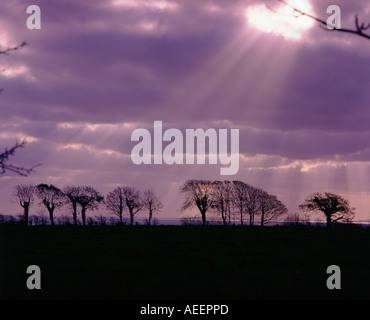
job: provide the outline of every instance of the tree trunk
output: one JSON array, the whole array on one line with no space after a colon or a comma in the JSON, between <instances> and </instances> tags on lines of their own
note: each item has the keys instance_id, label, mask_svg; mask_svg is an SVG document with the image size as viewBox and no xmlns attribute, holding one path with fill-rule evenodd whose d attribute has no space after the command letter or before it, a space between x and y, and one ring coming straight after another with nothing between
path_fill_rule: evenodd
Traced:
<instances>
[{"instance_id":1,"label":"tree trunk","mask_svg":"<svg viewBox=\"0 0 370 320\"><path fill-rule=\"evenodd\" d=\"M151 225L151 221L153 213L152 214L152 210L149 211L149 216L148 225Z\"/></svg>"},{"instance_id":2,"label":"tree trunk","mask_svg":"<svg viewBox=\"0 0 370 320\"><path fill-rule=\"evenodd\" d=\"M201 212L202 218L203 227L204 226L206 226L206 212L204 211Z\"/></svg>"},{"instance_id":3,"label":"tree trunk","mask_svg":"<svg viewBox=\"0 0 370 320\"><path fill-rule=\"evenodd\" d=\"M243 224L243 207L241 203L240 208L240 222L242 226Z\"/></svg>"},{"instance_id":4,"label":"tree trunk","mask_svg":"<svg viewBox=\"0 0 370 320\"><path fill-rule=\"evenodd\" d=\"M83 226L87 225L86 224L86 208L82 208L81 213L82 218L83 222Z\"/></svg>"},{"instance_id":5,"label":"tree trunk","mask_svg":"<svg viewBox=\"0 0 370 320\"><path fill-rule=\"evenodd\" d=\"M44 202L45 206L46 206L49 213L49 217L51 222L51 225L54 225L53 213L55 209L55 208L54 204L50 206L48 205Z\"/></svg>"},{"instance_id":6,"label":"tree trunk","mask_svg":"<svg viewBox=\"0 0 370 320\"><path fill-rule=\"evenodd\" d=\"M77 204L75 203L72 204L73 208L73 213L74 225L77 225Z\"/></svg>"},{"instance_id":7,"label":"tree trunk","mask_svg":"<svg viewBox=\"0 0 370 320\"><path fill-rule=\"evenodd\" d=\"M326 215L326 227L329 228L331 227L331 216L330 215Z\"/></svg>"},{"instance_id":8,"label":"tree trunk","mask_svg":"<svg viewBox=\"0 0 370 320\"><path fill-rule=\"evenodd\" d=\"M223 208L221 210L221 216L223 221L223 225L226 226L226 214Z\"/></svg>"},{"instance_id":9,"label":"tree trunk","mask_svg":"<svg viewBox=\"0 0 370 320\"><path fill-rule=\"evenodd\" d=\"M54 209L55 208L48 208L50 220L52 225L54 225L53 213Z\"/></svg>"},{"instance_id":10,"label":"tree trunk","mask_svg":"<svg viewBox=\"0 0 370 320\"><path fill-rule=\"evenodd\" d=\"M29 203L27 202L26 201L23 205L24 210L25 224L28 225L29 221Z\"/></svg>"},{"instance_id":11,"label":"tree trunk","mask_svg":"<svg viewBox=\"0 0 370 320\"><path fill-rule=\"evenodd\" d=\"M130 214L130 225L133 226L134 218L133 210L129 208Z\"/></svg>"},{"instance_id":12,"label":"tree trunk","mask_svg":"<svg viewBox=\"0 0 370 320\"><path fill-rule=\"evenodd\" d=\"M120 223L122 226L123 222L123 199L121 195L120 197L120 202L119 211L120 209L119 214Z\"/></svg>"}]
</instances>

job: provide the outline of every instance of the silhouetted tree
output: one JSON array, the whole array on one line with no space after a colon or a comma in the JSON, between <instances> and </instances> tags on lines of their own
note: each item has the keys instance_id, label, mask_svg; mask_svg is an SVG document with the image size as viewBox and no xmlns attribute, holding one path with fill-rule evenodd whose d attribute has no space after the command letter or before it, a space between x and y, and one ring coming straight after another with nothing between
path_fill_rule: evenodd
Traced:
<instances>
[{"instance_id":1,"label":"silhouetted tree","mask_svg":"<svg viewBox=\"0 0 370 320\"><path fill-rule=\"evenodd\" d=\"M78 196L77 198L77 202L81 207L81 215L84 227L86 224L86 213L88 209L92 210L97 209L99 203L103 201L104 197L100 195L98 191L96 191L93 187L87 186L81 186L83 187L79 187L80 191Z\"/></svg>"},{"instance_id":2,"label":"silhouetted tree","mask_svg":"<svg viewBox=\"0 0 370 320\"><path fill-rule=\"evenodd\" d=\"M245 205L245 211L248 216L249 214L249 225L254 225L254 220L256 215L260 209L260 198L262 194L264 191L261 189L255 187L248 184L239 182L239 186L240 186L245 189L244 190L244 196L243 205Z\"/></svg>"},{"instance_id":3,"label":"silhouetted tree","mask_svg":"<svg viewBox=\"0 0 370 320\"><path fill-rule=\"evenodd\" d=\"M156 194L153 190L149 189L150 190L145 191L142 198L143 204L146 208L148 212L149 217L148 218L148 225L151 225L152 216L159 213L163 207L162 203Z\"/></svg>"},{"instance_id":4,"label":"silhouetted tree","mask_svg":"<svg viewBox=\"0 0 370 320\"><path fill-rule=\"evenodd\" d=\"M352 220L354 216L354 210L356 209L350 207L349 202L339 195L331 193L325 192L324 194L316 193L309 195L299 207L301 210L311 212L319 211L323 212L326 217L326 226L330 227L332 223L341 220L348 222Z\"/></svg>"},{"instance_id":5,"label":"silhouetted tree","mask_svg":"<svg viewBox=\"0 0 370 320\"><path fill-rule=\"evenodd\" d=\"M185 198L181 209L185 210L189 208L196 207L200 212L202 219L203 226L207 225L206 224L206 214L209 208L211 208L212 202L212 198L213 182L206 180L187 180L180 189L180 193L184 194Z\"/></svg>"},{"instance_id":6,"label":"silhouetted tree","mask_svg":"<svg viewBox=\"0 0 370 320\"><path fill-rule=\"evenodd\" d=\"M65 197L66 201L66 202L70 204L72 208L72 212L74 223L74 225L77 225L77 208L79 197L81 190L81 188L80 187L72 186L68 186L63 189L63 193Z\"/></svg>"},{"instance_id":7,"label":"silhouetted tree","mask_svg":"<svg viewBox=\"0 0 370 320\"><path fill-rule=\"evenodd\" d=\"M49 213L50 220L52 225L54 225L54 212L55 208L60 207L63 205L64 201L64 195L60 189L53 185L41 184L40 184L36 187L35 192L36 190L36 196L40 199L47 209Z\"/></svg>"},{"instance_id":8,"label":"silhouetted tree","mask_svg":"<svg viewBox=\"0 0 370 320\"><path fill-rule=\"evenodd\" d=\"M120 218L119 219L119 220L122 225L123 222L123 213L126 200L124 195L124 191L122 187L118 187L113 190L113 191L109 192L104 201L107 208Z\"/></svg>"},{"instance_id":9,"label":"silhouetted tree","mask_svg":"<svg viewBox=\"0 0 370 320\"><path fill-rule=\"evenodd\" d=\"M271 195L264 191L260 193L259 200L259 206L261 218L261 226L263 226L266 222L270 222L275 220L279 218L288 213L288 209L286 207L275 195Z\"/></svg>"},{"instance_id":10,"label":"silhouetted tree","mask_svg":"<svg viewBox=\"0 0 370 320\"><path fill-rule=\"evenodd\" d=\"M24 223L28 226L29 220L29 211L32 204L34 200L35 187L32 185L26 185L20 184L22 185L17 185L14 189L14 195L17 200L24 211L24 219L25 219Z\"/></svg>"},{"instance_id":11,"label":"silhouetted tree","mask_svg":"<svg viewBox=\"0 0 370 320\"><path fill-rule=\"evenodd\" d=\"M236 208L240 217L240 224L243 225L244 221L243 217L245 216L247 208L248 195L248 191L249 185L241 181L233 181L233 203L235 210Z\"/></svg>"},{"instance_id":12,"label":"silhouetted tree","mask_svg":"<svg viewBox=\"0 0 370 320\"><path fill-rule=\"evenodd\" d=\"M230 181L214 181L213 184L212 198L211 205L213 209L221 215L224 225L230 224L231 213L233 200L233 187Z\"/></svg>"},{"instance_id":13,"label":"silhouetted tree","mask_svg":"<svg viewBox=\"0 0 370 320\"><path fill-rule=\"evenodd\" d=\"M126 187L122 187L123 193L125 198L125 202L126 206L129 211L130 221L130 225L132 226L134 222L134 218L136 214L144 208L144 203L143 205L142 197L140 191L132 187L124 186Z\"/></svg>"}]
</instances>

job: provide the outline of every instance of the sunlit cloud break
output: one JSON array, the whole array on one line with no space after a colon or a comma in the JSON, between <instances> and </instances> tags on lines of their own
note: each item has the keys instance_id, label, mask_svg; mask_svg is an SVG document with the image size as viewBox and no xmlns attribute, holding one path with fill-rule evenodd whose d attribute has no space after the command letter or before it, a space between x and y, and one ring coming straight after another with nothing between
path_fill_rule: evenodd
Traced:
<instances>
[{"instance_id":1,"label":"sunlit cloud break","mask_svg":"<svg viewBox=\"0 0 370 320\"><path fill-rule=\"evenodd\" d=\"M272 10L272 9L263 4L258 4L247 7L245 14L248 21L253 27L266 33L269 33L281 36L288 40L300 40L303 34L314 25L314 21L308 17L304 16L299 16L292 7L282 4L281 4ZM296 1L293 0L286 2L290 5L304 12L312 12L312 8L309 2L304 0Z\"/></svg>"}]
</instances>

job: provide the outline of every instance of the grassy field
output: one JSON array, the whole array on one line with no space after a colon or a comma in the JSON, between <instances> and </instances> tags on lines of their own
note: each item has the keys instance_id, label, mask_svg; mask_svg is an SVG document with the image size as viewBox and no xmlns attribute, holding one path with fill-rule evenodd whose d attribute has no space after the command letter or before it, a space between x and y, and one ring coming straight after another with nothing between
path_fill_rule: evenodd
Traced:
<instances>
[{"instance_id":1,"label":"grassy field","mask_svg":"<svg viewBox=\"0 0 370 320\"><path fill-rule=\"evenodd\" d=\"M329 229L317 227L289 226L270 227L174 226L122 226L108 227L38 226L0 225L0 299L172 299L205 299L237 300L244 299L370 299L370 228L346 227ZM41 267L41 290L28 290L26 286L26 267L33 264ZM341 269L341 290L329 290L326 286L327 275L326 270L329 265L338 265Z\"/></svg>"}]
</instances>

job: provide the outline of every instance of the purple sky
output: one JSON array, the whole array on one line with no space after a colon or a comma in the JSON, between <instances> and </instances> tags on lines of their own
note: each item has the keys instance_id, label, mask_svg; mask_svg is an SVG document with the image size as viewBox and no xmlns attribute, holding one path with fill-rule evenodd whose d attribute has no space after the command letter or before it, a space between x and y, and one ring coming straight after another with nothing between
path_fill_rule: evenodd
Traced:
<instances>
[{"instance_id":1,"label":"purple sky","mask_svg":"<svg viewBox=\"0 0 370 320\"><path fill-rule=\"evenodd\" d=\"M26 25L28 0L2 2L0 14L0 49L16 45L25 40L31 44L18 52L0 56L0 88L4 89L0 96L0 150L26 138L29 144L12 159L15 165L27 166L42 163L37 172L26 178L8 174L0 178L0 213L21 213L21 208L10 201L12 188L19 183L52 183L62 188L68 184L91 185L105 195L118 184L134 186L140 189L153 188L163 200L164 208L160 217L182 217L191 213L179 213L181 198L177 190L185 180L195 178L241 180L277 195L287 206L291 213L298 212L297 207L309 193L327 191L341 194L357 209L355 220L370 219L370 108L370 41L357 36L326 31L316 25L296 31L295 37L268 32L262 28L271 26L271 12L258 16L261 29L253 24L247 11L267 3L276 8L278 1L216 1L68 0L32 1L41 8L42 30L27 30ZM220 176L219 165L133 165L129 154L135 143L130 141L131 132L136 128L152 129L154 120L162 120L164 127L181 129L192 128L236 128L240 130L240 170L235 176ZM370 6L367 0L349 1L336 1L342 12L342 27L354 28L354 14L359 13L360 20L370 19ZM332 2L324 0L311 0L312 13L327 20L326 9ZM34 206L30 213L44 212L44 207ZM103 209L90 215L105 213Z\"/></svg>"}]
</instances>

